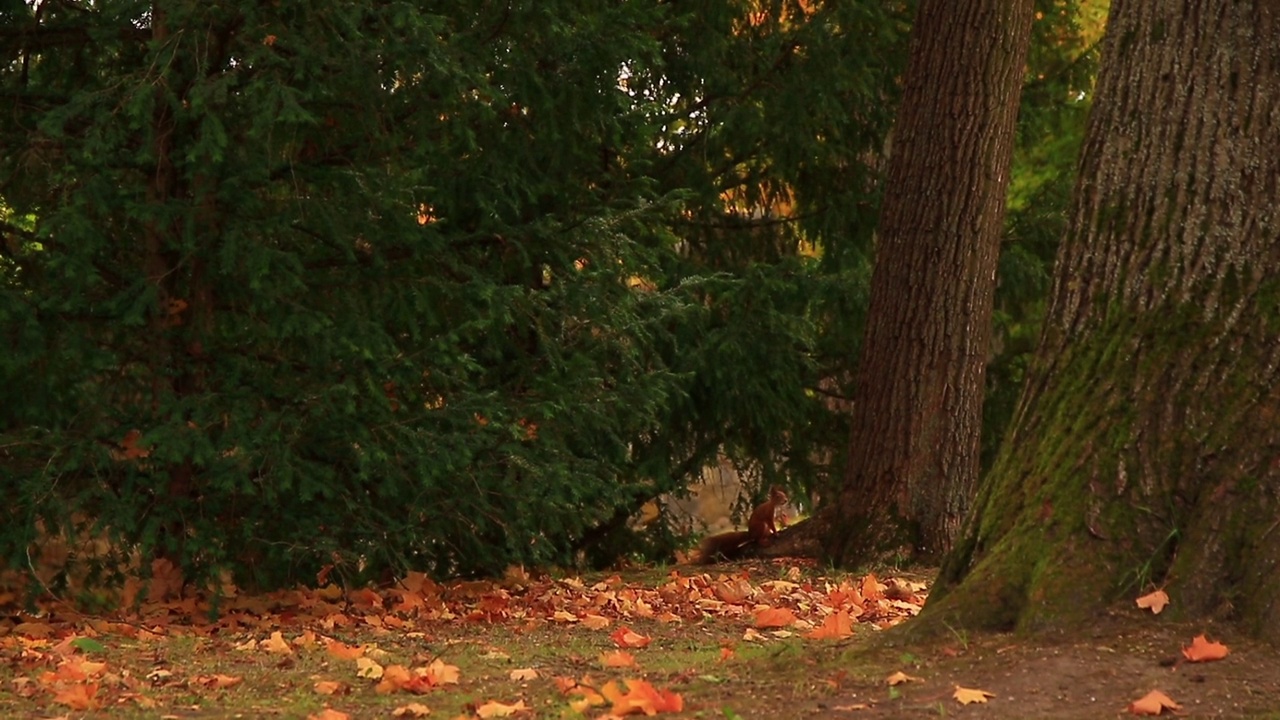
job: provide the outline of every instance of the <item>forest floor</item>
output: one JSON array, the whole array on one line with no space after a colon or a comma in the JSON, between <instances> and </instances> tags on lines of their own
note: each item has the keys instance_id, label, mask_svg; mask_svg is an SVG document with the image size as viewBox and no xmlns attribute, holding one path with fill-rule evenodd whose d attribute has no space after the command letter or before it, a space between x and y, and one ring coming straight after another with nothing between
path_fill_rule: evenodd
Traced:
<instances>
[{"instance_id":1,"label":"forest floor","mask_svg":"<svg viewBox=\"0 0 1280 720\"><path fill-rule=\"evenodd\" d=\"M797 563L782 560L714 566L678 566L585 577L535 578L518 571L499 581L437 585L419 575L381 591L328 588L225 599L216 612L179 583L145 589L129 614L81 615L56 602L23 611L0 589L0 718L318 718L429 717L600 718L620 714L680 718L1131 718L1130 704L1157 689L1180 705L1177 717L1280 719L1280 653L1225 626L1181 626L1136 608L1120 608L1077 637L1030 638L954 631L937 641L911 641L901 632L927 596L928 571L827 576ZM1181 653L1199 633L1226 644L1231 652L1219 661L1191 663ZM964 705L958 687L986 700Z\"/></svg>"}]
</instances>

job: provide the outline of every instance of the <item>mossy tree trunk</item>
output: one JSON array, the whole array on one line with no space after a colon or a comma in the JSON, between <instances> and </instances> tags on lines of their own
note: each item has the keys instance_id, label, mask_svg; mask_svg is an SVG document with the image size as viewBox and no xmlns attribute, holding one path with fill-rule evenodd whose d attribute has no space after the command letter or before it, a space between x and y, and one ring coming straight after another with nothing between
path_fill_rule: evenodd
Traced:
<instances>
[{"instance_id":1,"label":"mossy tree trunk","mask_svg":"<svg viewBox=\"0 0 1280 720\"><path fill-rule=\"evenodd\" d=\"M1243 621L1258 633L1280 641L1280 504L1280 166L1280 8L1271 3L1218 0L1117 0L1112 4L1103 60L1067 234L1062 243L1040 348L1002 453L981 487L974 513L945 566L924 617L980 626L1031 630L1088 623L1106 605L1162 586L1172 595L1172 611L1187 617L1218 615Z\"/></svg>"},{"instance_id":2,"label":"mossy tree trunk","mask_svg":"<svg viewBox=\"0 0 1280 720\"><path fill-rule=\"evenodd\" d=\"M896 122L878 234L867 330L860 362L848 468L839 497L815 523L828 555L837 563L855 563L886 547L908 546L921 555L936 557L951 544L973 492L978 467L985 367L989 354L992 302L1016 119L1032 20L1030 0L924 0L916 13L900 111Z\"/></svg>"}]
</instances>

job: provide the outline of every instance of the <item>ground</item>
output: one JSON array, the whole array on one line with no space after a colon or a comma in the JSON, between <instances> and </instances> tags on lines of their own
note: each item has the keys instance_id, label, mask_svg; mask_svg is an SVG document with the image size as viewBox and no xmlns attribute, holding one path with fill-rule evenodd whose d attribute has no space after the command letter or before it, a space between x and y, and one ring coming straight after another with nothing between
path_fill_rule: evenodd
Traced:
<instances>
[{"instance_id":1,"label":"ground","mask_svg":"<svg viewBox=\"0 0 1280 720\"><path fill-rule=\"evenodd\" d=\"M1229 626L1177 625L1147 611L1124 607L1101 619L1083 636L1024 637L972 634L957 627L941 640L913 640L909 620L926 594L928 571L830 575L784 560L715 566L678 566L585 577L533 577L519 572L495 583L434 584L419 575L380 591L328 588L226 600L217 613L185 590L136 604L132 612L82 616L60 602L46 600L35 613L9 607L0 618L0 717L214 718L219 717L334 718L409 717L430 707L430 717L607 717L610 710L677 718L1129 718L1128 705L1152 690L1164 691L1190 718L1280 718L1280 652L1251 641ZM1180 652L1199 633L1224 642L1231 652L1220 661L1191 663ZM954 697L957 687L988 692L986 703L963 705ZM891 687L886 678L899 671L911 679ZM841 612L857 621L840 625Z\"/></svg>"}]
</instances>

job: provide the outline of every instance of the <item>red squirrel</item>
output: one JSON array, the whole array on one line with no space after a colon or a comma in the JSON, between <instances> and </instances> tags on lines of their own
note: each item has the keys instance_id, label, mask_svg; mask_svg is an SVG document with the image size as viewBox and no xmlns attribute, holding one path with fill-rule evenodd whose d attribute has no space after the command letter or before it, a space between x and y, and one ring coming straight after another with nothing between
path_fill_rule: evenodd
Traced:
<instances>
[{"instance_id":1,"label":"red squirrel","mask_svg":"<svg viewBox=\"0 0 1280 720\"><path fill-rule=\"evenodd\" d=\"M750 546L765 547L771 542L773 535L777 533L776 514L779 507L786 504L789 498L783 489L776 486L771 488L767 501L755 507L748 520L747 530L722 533L704 538L699 547L698 561L705 564L714 562L719 559L732 560L743 556Z\"/></svg>"}]
</instances>

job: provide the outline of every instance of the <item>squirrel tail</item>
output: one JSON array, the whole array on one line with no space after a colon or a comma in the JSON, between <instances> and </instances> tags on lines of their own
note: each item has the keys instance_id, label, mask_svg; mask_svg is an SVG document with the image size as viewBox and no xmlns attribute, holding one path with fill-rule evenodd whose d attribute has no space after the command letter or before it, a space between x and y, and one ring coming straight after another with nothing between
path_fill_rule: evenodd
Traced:
<instances>
[{"instance_id":1,"label":"squirrel tail","mask_svg":"<svg viewBox=\"0 0 1280 720\"><path fill-rule=\"evenodd\" d=\"M733 531L710 536L703 539L699 546L697 562L703 564L708 564L723 560L734 560L743 556L750 541L750 533L746 531Z\"/></svg>"}]
</instances>

